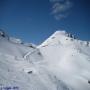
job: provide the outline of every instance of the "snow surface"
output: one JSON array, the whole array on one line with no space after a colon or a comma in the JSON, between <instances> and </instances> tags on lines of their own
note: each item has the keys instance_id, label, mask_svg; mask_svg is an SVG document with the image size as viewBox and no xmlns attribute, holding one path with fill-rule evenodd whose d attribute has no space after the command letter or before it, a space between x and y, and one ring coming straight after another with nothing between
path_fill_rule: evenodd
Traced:
<instances>
[{"instance_id":1,"label":"snow surface","mask_svg":"<svg viewBox=\"0 0 90 90\"><path fill-rule=\"evenodd\" d=\"M4 37L0 36L0 88L3 87L7 87L11 86L12 87L16 86L20 89L17 90L90 90L90 47L90 42L78 40L74 38L76 37L72 35L67 33L64 31L56 31L56 32L41 44L42 45L36 46L37 45L26 43L28 44L22 43L23 42L19 39L15 39L15 38L8 39ZM3 88L3 90L7 90L5 89Z\"/></svg>"}]
</instances>

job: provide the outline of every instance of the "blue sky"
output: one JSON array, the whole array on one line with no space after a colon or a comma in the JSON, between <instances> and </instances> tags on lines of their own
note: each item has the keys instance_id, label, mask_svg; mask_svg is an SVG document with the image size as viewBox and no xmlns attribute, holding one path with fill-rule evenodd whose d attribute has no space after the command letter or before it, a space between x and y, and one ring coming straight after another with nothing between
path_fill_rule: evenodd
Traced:
<instances>
[{"instance_id":1,"label":"blue sky","mask_svg":"<svg viewBox=\"0 0 90 90\"><path fill-rule=\"evenodd\" d=\"M64 30L71 33L76 35L79 39L86 40L90 40L90 0L0 0L0 28L3 28L9 35L17 38L21 38L24 42L33 42L31 43L39 44L49 37L49 36L57 30Z\"/></svg>"}]
</instances>

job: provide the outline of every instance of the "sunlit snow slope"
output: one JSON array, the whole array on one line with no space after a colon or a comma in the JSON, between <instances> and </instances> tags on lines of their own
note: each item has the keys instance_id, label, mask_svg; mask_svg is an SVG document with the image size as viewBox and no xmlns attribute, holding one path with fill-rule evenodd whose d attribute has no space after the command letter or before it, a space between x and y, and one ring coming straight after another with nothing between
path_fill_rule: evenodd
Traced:
<instances>
[{"instance_id":1,"label":"sunlit snow slope","mask_svg":"<svg viewBox=\"0 0 90 90\"><path fill-rule=\"evenodd\" d=\"M39 47L43 55L46 62L47 62L47 67L45 67L49 70L59 79L66 83L69 87L72 87L72 89L77 90L90 90L90 42L78 40L74 38L76 37L70 34L68 34L64 31L57 31L51 36L43 43Z\"/></svg>"},{"instance_id":2,"label":"sunlit snow slope","mask_svg":"<svg viewBox=\"0 0 90 90\"><path fill-rule=\"evenodd\" d=\"M7 90L4 88L11 88L10 90L90 90L90 42L83 41L75 39L75 36L72 35L67 33L64 31L57 31L44 42L39 46L36 46L32 44L28 43L24 43L19 39L17 39L9 37L8 38L3 35L1 31L0 35L0 89L3 90Z\"/></svg>"}]
</instances>

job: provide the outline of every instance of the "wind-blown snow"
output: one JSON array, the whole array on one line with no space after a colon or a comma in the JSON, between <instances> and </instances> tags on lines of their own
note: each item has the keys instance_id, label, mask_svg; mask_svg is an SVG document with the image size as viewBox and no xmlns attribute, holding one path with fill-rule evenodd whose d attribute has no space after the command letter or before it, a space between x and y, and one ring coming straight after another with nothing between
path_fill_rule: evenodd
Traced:
<instances>
[{"instance_id":1,"label":"wind-blown snow","mask_svg":"<svg viewBox=\"0 0 90 90\"><path fill-rule=\"evenodd\" d=\"M21 42L21 40L13 38L9 39L8 39L4 37L0 36L0 89L1 87L5 87L12 86L10 87L16 86L20 89L17 90L90 90L90 47L90 42L78 40L74 38L76 37L72 35L67 33L64 31L57 31L44 42L39 46L36 46L32 44L25 44Z\"/></svg>"}]
</instances>

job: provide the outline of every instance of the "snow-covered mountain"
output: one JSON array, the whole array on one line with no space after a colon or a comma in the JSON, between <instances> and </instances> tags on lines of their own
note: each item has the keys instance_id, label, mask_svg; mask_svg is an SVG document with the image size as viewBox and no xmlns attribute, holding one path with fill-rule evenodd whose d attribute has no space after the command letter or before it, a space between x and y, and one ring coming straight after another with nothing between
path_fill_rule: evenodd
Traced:
<instances>
[{"instance_id":1,"label":"snow-covered mountain","mask_svg":"<svg viewBox=\"0 0 90 90\"><path fill-rule=\"evenodd\" d=\"M19 39L12 38L8 37L8 39L5 35L5 33L0 32L0 89L3 90L90 90L90 43L89 41L85 41L77 40L74 35L66 33L65 31L57 31L52 35L40 45L38 46L35 45L30 43L24 43ZM5 88L9 88L10 89L5 89Z\"/></svg>"}]
</instances>

